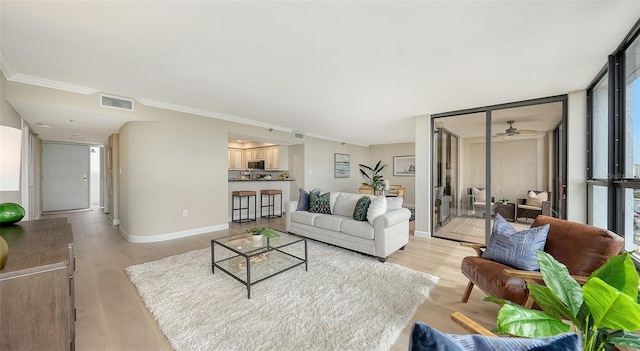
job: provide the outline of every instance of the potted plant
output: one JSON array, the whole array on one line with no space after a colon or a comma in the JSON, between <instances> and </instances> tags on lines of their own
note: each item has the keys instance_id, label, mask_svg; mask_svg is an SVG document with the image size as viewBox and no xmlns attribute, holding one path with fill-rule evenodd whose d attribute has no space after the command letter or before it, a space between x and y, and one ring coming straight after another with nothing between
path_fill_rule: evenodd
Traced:
<instances>
[{"instance_id":1,"label":"potted plant","mask_svg":"<svg viewBox=\"0 0 640 351\"><path fill-rule=\"evenodd\" d=\"M488 297L484 299L502 305L497 318L497 333L528 337L546 337L570 331L571 326L562 320L567 320L572 324L575 332L582 336L583 350L596 351L614 349L614 345L619 345L640 348L640 335L633 333L640 328L640 304L638 304L638 292L639 278L629 252L611 258L601 267L590 275L583 287L569 274L566 267L547 253L537 250L537 258L545 285L529 285L530 294L543 311L538 311L525 308L512 302L493 297Z\"/></svg>"},{"instance_id":2,"label":"potted plant","mask_svg":"<svg viewBox=\"0 0 640 351\"><path fill-rule=\"evenodd\" d=\"M368 183L363 181L362 185L371 187L377 194L383 190L383 176L379 174L387 165L381 165L381 159L373 168L363 164L359 164L361 174L370 181ZM371 174L367 173L370 172Z\"/></svg>"},{"instance_id":3,"label":"potted plant","mask_svg":"<svg viewBox=\"0 0 640 351\"><path fill-rule=\"evenodd\" d=\"M499 200L503 203L501 204L507 204L509 200L510 199L507 199L503 197L503 198Z\"/></svg>"},{"instance_id":4,"label":"potted plant","mask_svg":"<svg viewBox=\"0 0 640 351\"><path fill-rule=\"evenodd\" d=\"M263 237L270 238L278 237L279 236L278 232L271 228L265 227L251 227L253 228L246 229L245 232L251 234L252 234L252 239L258 241L258 240L262 240Z\"/></svg>"}]
</instances>

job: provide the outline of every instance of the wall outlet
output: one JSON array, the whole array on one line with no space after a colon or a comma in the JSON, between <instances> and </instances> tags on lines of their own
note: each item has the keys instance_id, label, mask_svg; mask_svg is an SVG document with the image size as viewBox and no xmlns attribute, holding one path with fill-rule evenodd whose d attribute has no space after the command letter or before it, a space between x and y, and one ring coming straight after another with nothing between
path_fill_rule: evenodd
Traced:
<instances>
[{"instance_id":1,"label":"wall outlet","mask_svg":"<svg viewBox=\"0 0 640 351\"><path fill-rule=\"evenodd\" d=\"M187 215L188 217L188 210L184 209L182 213L182 215L186 217Z\"/></svg>"}]
</instances>

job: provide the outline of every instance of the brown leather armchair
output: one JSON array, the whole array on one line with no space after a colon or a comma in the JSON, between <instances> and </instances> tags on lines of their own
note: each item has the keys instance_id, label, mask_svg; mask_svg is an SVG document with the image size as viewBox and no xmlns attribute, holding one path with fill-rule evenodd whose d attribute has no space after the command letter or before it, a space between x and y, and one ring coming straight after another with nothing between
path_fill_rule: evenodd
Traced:
<instances>
[{"instance_id":1,"label":"brown leather armchair","mask_svg":"<svg viewBox=\"0 0 640 351\"><path fill-rule=\"evenodd\" d=\"M536 218L531 227L535 227L547 224L550 226L544 250L561 263L567 266L570 274L579 278L588 276L595 270L605 263L609 257L619 254L624 244L624 239L613 232L593 226L541 215ZM478 286L486 294L509 300L529 308L534 301L528 298L529 292L525 281L522 277L506 275L505 270L513 270L512 267L480 257L483 251L483 245L465 244L475 249L478 256L465 257L461 264L461 271L470 280L462 298L462 302L467 302L474 286Z\"/></svg>"}]
</instances>

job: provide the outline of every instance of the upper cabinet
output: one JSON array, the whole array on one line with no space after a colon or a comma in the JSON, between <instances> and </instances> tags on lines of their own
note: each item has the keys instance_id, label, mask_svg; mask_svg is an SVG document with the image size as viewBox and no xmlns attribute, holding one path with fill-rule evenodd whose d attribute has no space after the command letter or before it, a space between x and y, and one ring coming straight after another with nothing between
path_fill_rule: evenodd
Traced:
<instances>
[{"instance_id":1,"label":"upper cabinet","mask_svg":"<svg viewBox=\"0 0 640 351\"><path fill-rule=\"evenodd\" d=\"M288 171L288 146L284 145L274 145L265 147L245 149L233 148L228 148L228 170L239 170L248 169L248 162L265 160L265 171Z\"/></svg>"},{"instance_id":2,"label":"upper cabinet","mask_svg":"<svg viewBox=\"0 0 640 351\"><path fill-rule=\"evenodd\" d=\"M241 170L245 168L244 165L243 158L244 154L244 150L240 149L229 148L228 151L228 161L229 159L228 169L233 170Z\"/></svg>"},{"instance_id":3,"label":"upper cabinet","mask_svg":"<svg viewBox=\"0 0 640 351\"><path fill-rule=\"evenodd\" d=\"M252 159L250 160L254 161L265 160L265 148L255 148L250 150L252 150Z\"/></svg>"},{"instance_id":4,"label":"upper cabinet","mask_svg":"<svg viewBox=\"0 0 640 351\"><path fill-rule=\"evenodd\" d=\"M265 148L265 170L282 170L280 171L288 170L288 146L271 146Z\"/></svg>"}]
</instances>

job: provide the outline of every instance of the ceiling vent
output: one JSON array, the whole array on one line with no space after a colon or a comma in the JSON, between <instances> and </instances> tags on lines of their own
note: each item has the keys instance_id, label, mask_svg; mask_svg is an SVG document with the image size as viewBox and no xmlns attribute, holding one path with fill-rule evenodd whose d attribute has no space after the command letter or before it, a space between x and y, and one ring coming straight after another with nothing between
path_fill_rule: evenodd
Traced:
<instances>
[{"instance_id":1,"label":"ceiling vent","mask_svg":"<svg viewBox=\"0 0 640 351\"><path fill-rule=\"evenodd\" d=\"M294 131L293 134L293 138L297 140L304 140L305 138L305 134L302 132L298 132Z\"/></svg>"},{"instance_id":2,"label":"ceiling vent","mask_svg":"<svg viewBox=\"0 0 640 351\"><path fill-rule=\"evenodd\" d=\"M100 106L103 107L112 108L129 111L134 111L134 105L133 100L124 98L111 96L100 94Z\"/></svg>"}]
</instances>

